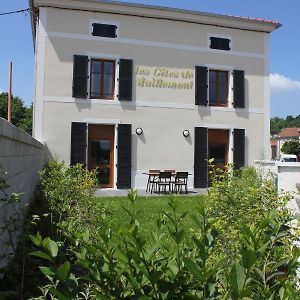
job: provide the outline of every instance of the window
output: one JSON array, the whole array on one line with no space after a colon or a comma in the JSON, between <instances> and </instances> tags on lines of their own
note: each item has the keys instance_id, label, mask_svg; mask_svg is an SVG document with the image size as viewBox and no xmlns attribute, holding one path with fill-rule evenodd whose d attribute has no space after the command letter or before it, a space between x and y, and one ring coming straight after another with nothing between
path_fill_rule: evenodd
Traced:
<instances>
[{"instance_id":1,"label":"window","mask_svg":"<svg viewBox=\"0 0 300 300\"><path fill-rule=\"evenodd\" d=\"M227 38L211 37L210 38L210 47L211 49L224 50L228 51L231 50L230 45L231 40Z\"/></svg>"},{"instance_id":2,"label":"window","mask_svg":"<svg viewBox=\"0 0 300 300\"><path fill-rule=\"evenodd\" d=\"M97 23L93 23L92 25L93 29L92 34L93 36L97 36L111 38L116 38L117 36L117 27L116 25Z\"/></svg>"},{"instance_id":3,"label":"window","mask_svg":"<svg viewBox=\"0 0 300 300\"><path fill-rule=\"evenodd\" d=\"M115 61L110 60L98 59L91 59L91 72L90 93L90 97L100 99L114 99L115 79Z\"/></svg>"},{"instance_id":4,"label":"window","mask_svg":"<svg viewBox=\"0 0 300 300\"><path fill-rule=\"evenodd\" d=\"M228 71L210 70L209 71L209 105L212 106L227 106L228 104Z\"/></svg>"}]
</instances>

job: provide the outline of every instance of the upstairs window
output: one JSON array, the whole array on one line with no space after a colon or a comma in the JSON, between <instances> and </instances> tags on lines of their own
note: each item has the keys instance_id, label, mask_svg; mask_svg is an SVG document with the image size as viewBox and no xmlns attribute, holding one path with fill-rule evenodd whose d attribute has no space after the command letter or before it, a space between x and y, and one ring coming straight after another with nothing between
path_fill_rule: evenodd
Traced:
<instances>
[{"instance_id":1,"label":"upstairs window","mask_svg":"<svg viewBox=\"0 0 300 300\"><path fill-rule=\"evenodd\" d=\"M115 61L111 60L99 59L91 59L91 72L90 93L90 97L98 99L114 99L115 81Z\"/></svg>"},{"instance_id":2,"label":"upstairs window","mask_svg":"<svg viewBox=\"0 0 300 300\"><path fill-rule=\"evenodd\" d=\"M92 35L95 36L110 38L116 38L117 36L117 27L116 25L97 23L93 23L92 26L93 30L92 31Z\"/></svg>"},{"instance_id":3,"label":"upstairs window","mask_svg":"<svg viewBox=\"0 0 300 300\"><path fill-rule=\"evenodd\" d=\"M210 70L209 71L209 105L212 106L228 106L228 71Z\"/></svg>"},{"instance_id":4,"label":"upstairs window","mask_svg":"<svg viewBox=\"0 0 300 300\"><path fill-rule=\"evenodd\" d=\"M226 38L214 37L210 37L210 47L211 49L224 50L228 51L231 50L230 45L230 39Z\"/></svg>"}]
</instances>

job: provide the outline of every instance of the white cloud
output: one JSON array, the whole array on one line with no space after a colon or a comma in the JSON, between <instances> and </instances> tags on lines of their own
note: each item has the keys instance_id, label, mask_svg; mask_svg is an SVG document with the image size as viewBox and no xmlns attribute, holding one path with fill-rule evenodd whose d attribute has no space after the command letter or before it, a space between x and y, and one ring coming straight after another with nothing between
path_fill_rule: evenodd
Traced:
<instances>
[{"instance_id":1,"label":"white cloud","mask_svg":"<svg viewBox=\"0 0 300 300\"><path fill-rule=\"evenodd\" d=\"M300 81L294 80L277 73L273 73L275 74L270 74L270 85L272 90L286 90L284 91L291 90L300 90Z\"/></svg>"}]
</instances>

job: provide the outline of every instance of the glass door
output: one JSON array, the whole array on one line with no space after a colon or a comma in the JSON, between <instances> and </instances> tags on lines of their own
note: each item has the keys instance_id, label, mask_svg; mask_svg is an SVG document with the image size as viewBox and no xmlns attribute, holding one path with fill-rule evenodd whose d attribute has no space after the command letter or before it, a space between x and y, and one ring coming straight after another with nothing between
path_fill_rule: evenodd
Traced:
<instances>
[{"instance_id":1,"label":"glass door","mask_svg":"<svg viewBox=\"0 0 300 300\"><path fill-rule=\"evenodd\" d=\"M98 125L89 125L89 147L88 152L89 156L88 163L88 170L97 169L98 181L100 188L113 188L114 158L114 126Z\"/></svg>"}]
</instances>

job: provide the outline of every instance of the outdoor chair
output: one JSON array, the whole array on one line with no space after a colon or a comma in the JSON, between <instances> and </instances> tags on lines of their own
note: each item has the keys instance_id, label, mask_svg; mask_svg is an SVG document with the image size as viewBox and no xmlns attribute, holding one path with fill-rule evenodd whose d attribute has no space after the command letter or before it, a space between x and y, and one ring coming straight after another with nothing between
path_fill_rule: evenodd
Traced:
<instances>
[{"instance_id":1,"label":"outdoor chair","mask_svg":"<svg viewBox=\"0 0 300 300\"><path fill-rule=\"evenodd\" d=\"M164 191L164 193L167 193L167 187L170 193L171 189L171 172L166 172L164 171L159 173L158 181L156 183L156 193L157 191L157 186L158 188L158 193L161 193L161 191Z\"/></svg>"},{"instance_id":2,"label":"outdoor chair","mask_svg":"<svg viewBox=\"0 0 300 300\"><path fill-rule=\"evenodd\" d=\"M181 193L184 186L185 190L185 193L188 194L187 182L188 180L188 172L177 172L175 177L175 181L173 182L172 183L172 191L176 193Z\"/></svg>"},{"instance_id":3,"label":"outdoor chair","mask_svg":"<svg viewBox=\"0 0 300 300\"><path fill-rule=\"evenodd\" d=\"M151 190L152 193L153 186L158 180L158 175L151 174L151 173L155 173L159 174L160 172L160 170L149 170L148 180L147 184L146 191L147 192Z\"/></svg>"}]
</instances>

